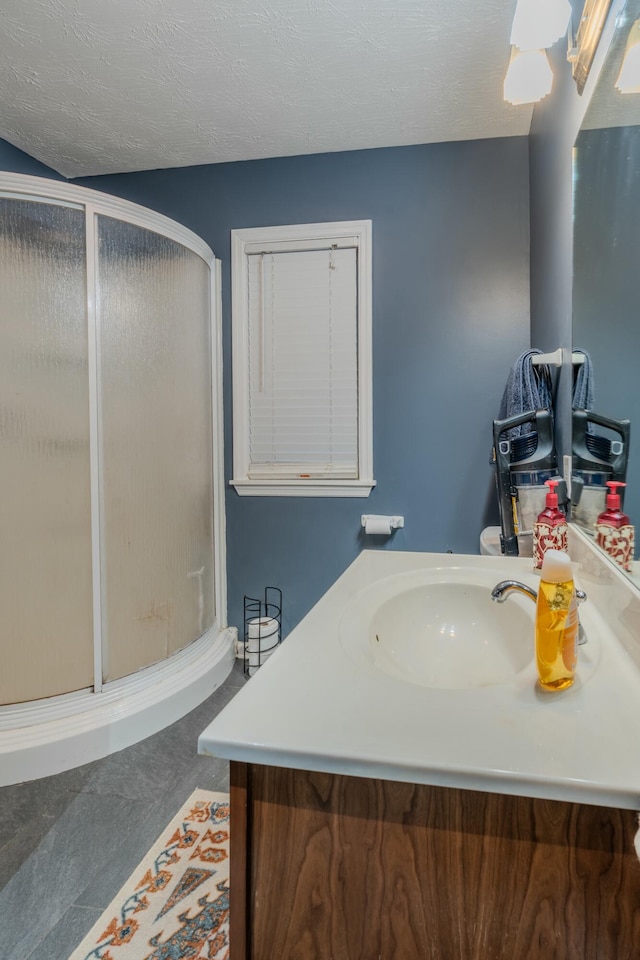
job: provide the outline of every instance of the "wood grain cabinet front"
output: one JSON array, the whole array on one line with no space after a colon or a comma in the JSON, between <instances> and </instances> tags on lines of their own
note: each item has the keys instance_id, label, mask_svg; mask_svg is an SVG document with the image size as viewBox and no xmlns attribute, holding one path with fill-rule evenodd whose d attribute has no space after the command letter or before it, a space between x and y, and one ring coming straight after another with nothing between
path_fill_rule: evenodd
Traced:
<instances>
[{"instance_id":1,"label":"wood grain cabinet front","mask_svg":"<svg viewBox=\"0 0 640 960\"><path fill-rule=\"evenodd\" d=\"M640 956L640 865L634 851L635 813L609 808L231 762L231 960L548 960L638 960Z\"/></svg>"}]
</instances>

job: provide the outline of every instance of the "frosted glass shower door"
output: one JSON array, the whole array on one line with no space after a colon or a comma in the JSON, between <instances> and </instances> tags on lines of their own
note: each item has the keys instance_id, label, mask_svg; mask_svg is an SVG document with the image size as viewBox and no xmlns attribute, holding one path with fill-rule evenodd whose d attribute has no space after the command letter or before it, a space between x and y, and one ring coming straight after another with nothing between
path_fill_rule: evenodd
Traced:
<instances>
[{"instance_id":1,"label":"frosted glass shower door","mask_svg":"<svg viewBox=\"0 0 640 960\"><path fill-rule=\"evenodd\" d=\"M0 703L7 704L46 697L92 686L93 680L93 646L89 427L88 344L86 303L85 218L84 209L0 196Z\"/></svg>"},{"instance_id":2,"label":"frosted glass shower door","mask_svg":"<svg viewBox=\"0 0 640 960\"><path fill-rule=\"evenodd\" d=\"M172 240L136 225L97 215L97 315L99 407L101 424L103 651L104 680L117 679L164 658L200 637L213 622L213 466L210 274L207 264L195 253Z\"/></svg>"}]
</instances>

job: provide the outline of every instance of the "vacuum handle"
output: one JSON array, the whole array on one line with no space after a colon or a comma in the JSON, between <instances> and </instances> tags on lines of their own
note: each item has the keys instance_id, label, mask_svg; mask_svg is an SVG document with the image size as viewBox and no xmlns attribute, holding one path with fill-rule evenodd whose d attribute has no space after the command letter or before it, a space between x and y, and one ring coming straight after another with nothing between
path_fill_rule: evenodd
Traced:
<instances>
[{"instance_id":1,"label":"vacuum handle","mask_svg":"<svg viewBox=\"0 0 640 960\"><path fill-rule=\"evenodd\" d=\"M548 411L544 410L535 411L529 410L517 416L511 417L501 420L493 420L494 432L494 437L498 437L505 429L510 429L531 421L533 413L539 415L544 414L549 417Z\"/></svg>"},{"instance_id":2,"label":"vacuum handle","mask_svg":"<svg viewBox=\"0 0 640 960\"><path fill-rule=\"evenodd\" d=\"M588 421L592 422L612 430L625 440L629 432L630 420L617 420L589 411L587 414Z\"/></svg>"},{"instance_id":3,"label":"vacuum handle","mask_svg":"<svg viewBox=\"0 0 640 960\"><path fill-rule=\"evenodd\" d=\"M574 473L605 468L611 473L610 479L625 481L629 451L630 433L630 421L614 419L582 409L575 409L572 413L572 439L573 467ZM590 423L609 429L620 437L620 441L610 441L610 452L608 457L604 457L596 450L587 446L587 439Z\"/></svg>"},{"instance_id":4,"label":"vacuum handle","mask_svg":"<svg viewBox=\"0 0 640 960\"><path fill-rule=\"evenodd\" d=\"M493 441L492 462L497 463L500 469L507 469L512 460L514 444L519 445L525 436L535 438L535 449L524 451L517 451L522 454L513 458L522 469L527 464L535 465L531 469L556 469L556 463L552 426L552 416L548 409L538 409L524 412L509 418L493 421ZM532 428L529 434L511 439L500 439L503 435L525 423L530 424Z\"/></svg>"}]
</instances>

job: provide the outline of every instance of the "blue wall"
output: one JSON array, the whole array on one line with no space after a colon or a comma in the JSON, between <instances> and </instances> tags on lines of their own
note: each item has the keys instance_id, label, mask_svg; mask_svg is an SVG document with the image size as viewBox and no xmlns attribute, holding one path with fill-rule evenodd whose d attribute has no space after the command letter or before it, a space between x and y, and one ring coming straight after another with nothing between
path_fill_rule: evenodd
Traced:
<instances>
[{"instance_id":1,"label":"blue wall","mask_svg":"<svg viewBox=\"0 0 640 960\"><path fill-rule=\"evenodd\" d=\"M134 200L176 219L204 238L223 262L226 479L231 477L230 329L230 229L240 227L351 219L372 219L374 270L374 473L378 485L368 499L240 498L232 488L227 490L227 528L229 623L241 624L243 593L259 595L266 584L283 588L286 630L294 626L364 546L380 546L360 533L361 512L404 514L406 526L383 545L405 550L477 552L480 529L495 516L493 477L488 463L492 424L511 363L529 343L529 218L527 138L513 138L364 151L184 168L81 180L76 182Z\"/></svg>"},{"instance_id":2,"label":"blue wall","mask_svg":"<svg viewBox=\"0 0 640 960\"><path fill-rule=\"evenodd\" d=\"M0 139L0 170L11 172L43 177L51 179L64 180L62 176L52 169L4 140Z\"/></svg>"},{"instance_id":3,"label":"blue wall","mask_svg":"<svg viewBox=\"0 0 640 960\"><path fill-rule=\"evenodd\" d=\"M374 243L374 468L377 485L369 499L243 498L227 489L229 623L241 624L243 593L259 595L265 585L279 585L284 591L285 629L292 628L364 547L477 553L481 527L496 520L494 480L489 463L491 428L510 366L529 341L529 212L527 139L511 138L342 153L165 170L79 180L74 182L133 200L176 219L204 238L223 262L226 480L231 478L230 327L230 229L241 227L350 219L372 219ZM361 512L404 514L406 526L389 541L375 542L360 533Z\"/></svg>"},{"instance_id":4,"label":"blue wall","mask_svg":"<svg viewBox=\"0 0 640 960\"><path fill-rule=\"evenodd\" d=\"M637 387L640 350L640 325L638 321L638 254L640 235L640 126L625 126L608 129L582 130L579 137L578 174L576 181L575 223L576 227L574 305L574 335L577 343L589 352L594 366L595 411L603 415L631 421L631 440L624 508L636 526L640 523L640 461L637 426L640 421L640 392ZM636 542L636 556L640 545Z\"/></svg>"}]
</instances>

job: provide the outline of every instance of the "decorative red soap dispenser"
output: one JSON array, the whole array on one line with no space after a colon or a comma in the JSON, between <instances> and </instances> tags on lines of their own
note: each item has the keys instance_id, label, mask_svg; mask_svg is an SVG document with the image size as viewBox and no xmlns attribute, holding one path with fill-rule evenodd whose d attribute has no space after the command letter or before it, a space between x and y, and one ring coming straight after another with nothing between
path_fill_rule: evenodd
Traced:
<instances>
[{"instance_id":1,"label":"decorative red soap dispenser","mask_svg":"<svg viewBox=\"0 0 640 960\"><path fill-rule=\"evenodd\" d=\"M568 528L565 514L558 508L558 496L554 489L560 481L556 479L548 479L545 484L550 488L546 498L546 505L544 509L538 516L533 529L533 547L534 569L541 569L545 552L550 549L567 552L567 538Z\"/></svg>"},{"instance_id":2,"label":"decorative red soap dispenser","mask_svg":"<svg viewBox=\"0 0 640 960\"><path fill-rule=\"evenodd\" d=\"M634 528L628 516L622 512L621 507L620 496L616 489L627 485L620 481L607 481L609 492L606 497L606 503L605 510L598 516L595 529L596 533L596 542L618 565L631 573L634 556Z\"/></svg>"}]
</instances>

